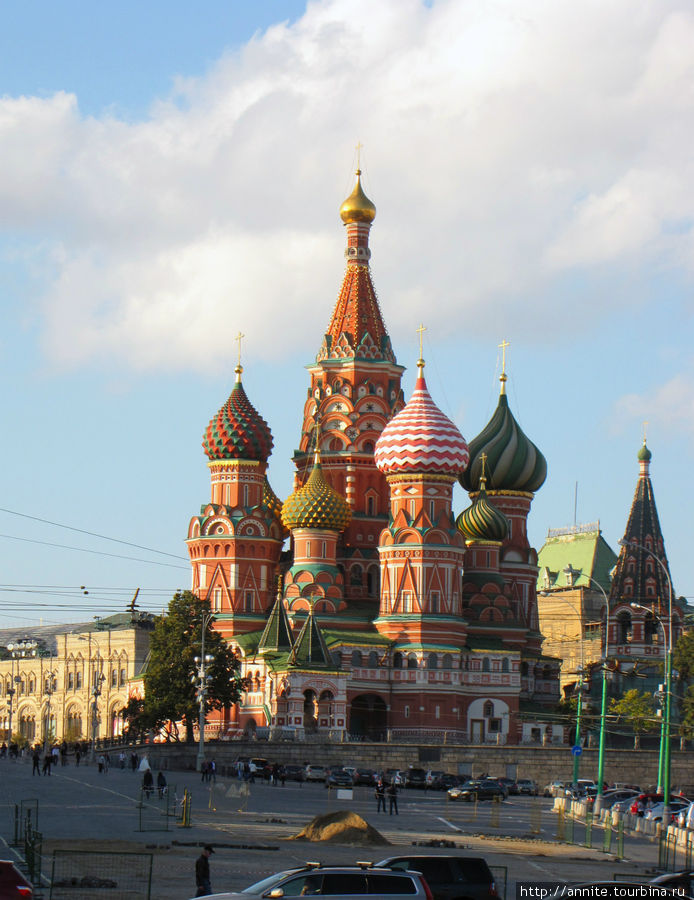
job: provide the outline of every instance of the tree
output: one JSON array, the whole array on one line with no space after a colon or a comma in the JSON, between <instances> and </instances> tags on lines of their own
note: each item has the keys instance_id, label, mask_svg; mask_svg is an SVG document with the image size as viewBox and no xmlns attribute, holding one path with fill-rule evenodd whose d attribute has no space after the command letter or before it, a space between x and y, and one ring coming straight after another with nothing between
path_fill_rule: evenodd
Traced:
<instances>
[{"instance_id":1,"label":"tree","mask_svg":"<svg viewBox=\"0 0 694 900\"><path fill-rule=\"evenodd\" d=\"M654 714L652 696L646 692L641 693L636 689L632 689L625 692L619 700L611 699L609 706L609 712L619 720L623 719L634 732L634 750L639 748L641 734L653 731L658 727Z\"/></svg>"},{"instance_id":2,"label":"tree","mask_svg":"<svg viewBox=\"0 0 694 900\"><path fill-rule=\"evenodd\" d=\"M168 722L175 723L183 720L186 730L186 740L193 741L193 726L199 715L195 657L201 655L202 618L210 615L210 604L189 591L176 593L170 602L167 613L156 621L150 644L150 653L144 673L144 704L141 715L135 719L142 726L160 729ZM239 660L219 633L210 628L208 623L205 633L205 654L213 658L206 666L207 684L205 712L230 706L239 700L241 692L246 686L239 676Z\"/></svg>"},{"instance_id":3,"label":"tree","mask_svg":"<svg viewBox=\"0 0 694 900\"><path fill-rule=\"evenodd\" d=\"M682 697L680 706L681 716L679 728L680 742L680 749L684 751L686 740L691 740L694 736L694 685L690 685Z\"/></svg>"},{"instance_id":4,"label":"tree","mask_svg":"<svg viewBox=\"0 0 694 900\"><path fill-rule=\"evenodd\" d=\"M680 636L673 649L673 667L677 670L679 679L682 682L694 679L694 630L687 630Z\"/></svg>"}]
</instances>

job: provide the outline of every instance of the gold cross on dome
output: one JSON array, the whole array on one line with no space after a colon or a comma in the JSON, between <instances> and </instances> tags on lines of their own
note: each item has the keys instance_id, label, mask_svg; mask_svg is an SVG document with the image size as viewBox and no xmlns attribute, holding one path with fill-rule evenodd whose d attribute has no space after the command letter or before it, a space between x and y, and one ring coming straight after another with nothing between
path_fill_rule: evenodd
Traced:
<instances>
[{"instance_id":1,"label":"gold cross on dome","mask_svg":"<svg viewBox=\"0 0 694 900\"><path fill-rule=\"evenodd\" d=\"M510 343L504 339L498 346L502 351L502 375L506 375L505 374L506 348L510 346Z\"/></svg>"},{"instance_id":2,"label":"gold cross on dome","mask_svg":"<svg viewBox=\"0 0 694 900\"><path fill-rule=\"evenodd\" d=\"M241 366L241 342L245 335L239 331L238 335L234 338L238 343L238 365Z\"/></svg>"},{"instance_id":3,"label":"gold cross on dome","mask_svg":"<svg viewBox=\"0 0 694 900\"><path fill-rule=\"evenodd\" d=\"M361 169L360 168L360 157L361 149L363 148L363 144L360 142L358 142L355 148L356 149L357 157L357 170Z\"/></svg>"},{"instance_id":4,"label":"gold cross on dome","mask_svg":"<svg viewBox=\"0 0 694 900\"><path fill-rule=\"evenodd\" d=\"M421 360L423 353L423 335L427 328L423 324L419 324L421 325L415 330L419 333L419 356Z\"/></svg>"},{"instance_id":5,"label":"gold cross on dome","mask_svg":"<svg viewBox=\"0 0 694 900\"><path fill-rule=\"evenodd\" d=\"M481 478L486 478L485 470L486 466L487 454L483 452L480 456L481 466Z\"/></svg>"}]
</instances>

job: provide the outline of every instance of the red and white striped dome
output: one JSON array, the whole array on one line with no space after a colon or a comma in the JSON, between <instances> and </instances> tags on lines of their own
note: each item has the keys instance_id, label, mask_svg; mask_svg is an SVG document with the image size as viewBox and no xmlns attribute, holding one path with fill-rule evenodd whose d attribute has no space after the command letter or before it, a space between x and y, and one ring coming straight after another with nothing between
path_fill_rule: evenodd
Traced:
<instances>
[{"instance_id":1,"label":"red and white striped dome","mask_svg":"<svg viewBox=\"0 0 694 900\"><path fill-rule=\"evenodd\" d=\"M375 446L375 462L378 469L385 474L416 472L458 475L465 470L469 460L469 454L466 442L453 422L437 407L429 395L421 365L412 397L405 407L390 421L381 434Z\"/></svg>"}]
</instances>

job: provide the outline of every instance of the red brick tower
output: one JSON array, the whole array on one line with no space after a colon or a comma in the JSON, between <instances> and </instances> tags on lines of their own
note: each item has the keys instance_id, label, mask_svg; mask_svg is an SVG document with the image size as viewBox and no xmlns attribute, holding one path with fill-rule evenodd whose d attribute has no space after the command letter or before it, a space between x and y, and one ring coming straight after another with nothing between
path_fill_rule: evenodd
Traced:
<instances>
[{"instance_id":1,"label":"red brick tower","mask_svg":"<svg viewBox=\"0 0 694 900\"><path fill-rule=\"evenodd\" d=\"M305 484L311 472L317 422L323 475L330 485L347 499L353 519L339 540L336 563L344 569L346 600L371 599L376 612L379 592L378 536L387 522L388 494L385 478L376 468L373 455L375 443L386 424L403 405L400 383L403 368L397 364L382 317L369 269L370 250L368 244L370 228L376 213L375 207L362 191L360 173L358 169L355 188L339 210L347 231L346 270L339 296L315 363L309 366L311 382L307 394L299 449L294 454L297 488Z\"/></svg>"},{"instance_id":2,"label":"red brick tower","mask_svg":"<svg viewBox=\"0 0 694 900\"><path fill-rule=\"evenodd\" d=\"M271 452L273 441L269 427L249 401L241 382L242 366L236 366L236 382L229 398L209 424L203 442L211 475L211 499L190 522L187 543L193 569L192 590L202 598L207 598L216 616L215 628L226 637L262 628L274 596L278 562L285 532L281 522L279 504L266 479L267 460Z\"/></svg>"}]
</instances>

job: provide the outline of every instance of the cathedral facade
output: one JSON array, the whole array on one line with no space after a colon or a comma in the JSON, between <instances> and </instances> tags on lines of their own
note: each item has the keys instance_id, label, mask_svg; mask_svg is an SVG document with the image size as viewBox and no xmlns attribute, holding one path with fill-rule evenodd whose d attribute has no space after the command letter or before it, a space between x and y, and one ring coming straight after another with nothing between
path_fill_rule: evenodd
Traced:
<instances>
[{"instance_id":1,"label":"cathedral facade","mask_svg":"<svg viewBox=\"0 0 694 900\"><path fill-rule=\"evenodd\" d=\"M532 499L546 478L546 460L517 424L507 402L504 370L497 409L479 435L468 443L430 397L420 357L415 391L406 403L401 387L403 368L396 359L371 278L369 234L377 209L364 193L358 170L354 189L339 211L346 230L346 271L333 313L310 372L296 452L294 492L281 504L267 481L267 463L273 446L270 428L244 392L240 360L232 393L208 426L203 442L211 477L211 498L190 522L187 541L193 572L193 591L210 602L216 628L239 654L248 687L240 703L207 726L228 735L259 732L296 737L329 731L374 740L435 736L474 742L563 741L563 727L552 724L552 708L559 698L559 660L543 655L536 600L537 554L528 542L526 525ZM455 517L452 488L457 480L469 494L470 506Z\"/></svg>"}]
</instances>

